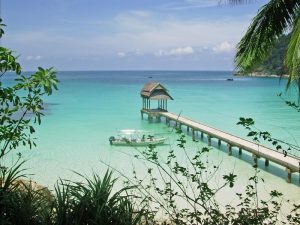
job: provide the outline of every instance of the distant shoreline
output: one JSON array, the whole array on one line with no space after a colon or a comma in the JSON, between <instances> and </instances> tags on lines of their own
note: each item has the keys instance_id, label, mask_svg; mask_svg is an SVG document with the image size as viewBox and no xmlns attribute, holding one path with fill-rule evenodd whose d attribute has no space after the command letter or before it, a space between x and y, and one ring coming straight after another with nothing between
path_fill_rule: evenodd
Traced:
<instances>
[{"instance_id":1,"label":"distant shoreline","mask_svg":"<svg viewBox=\"0 0 300 225\"><path fill-rule=\"evenodd\" d=\"M237 72L236 72L232 75L236 76L247 77L254 77L269 78L288 78L288 75L287 74L279 75L275 74L259 73L255 72L257 73L244 74Z\"/></svg>"}]
</instances>

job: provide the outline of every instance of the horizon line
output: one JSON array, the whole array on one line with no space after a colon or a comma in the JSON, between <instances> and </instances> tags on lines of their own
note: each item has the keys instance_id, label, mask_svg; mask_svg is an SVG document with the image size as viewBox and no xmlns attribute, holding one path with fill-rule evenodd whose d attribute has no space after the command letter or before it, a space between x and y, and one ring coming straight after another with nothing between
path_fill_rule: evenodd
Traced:
<instances>
[{"instance_id":1,"label":"horizon line","mask_svg":"<svg viewBox=\"0 0 300 225\"><path fill-rule=\"evenodd\" d=\"M92 70L86 69L88 70L55 70L58 72L114 72L112 71L121 72L235 72L235 70L196 70L183 70L165 69L107 69L101 70L103 69L97 70L90 69ZM22 72L35 72L35 70L22 70Z\"/></svg>"}]
</instances>

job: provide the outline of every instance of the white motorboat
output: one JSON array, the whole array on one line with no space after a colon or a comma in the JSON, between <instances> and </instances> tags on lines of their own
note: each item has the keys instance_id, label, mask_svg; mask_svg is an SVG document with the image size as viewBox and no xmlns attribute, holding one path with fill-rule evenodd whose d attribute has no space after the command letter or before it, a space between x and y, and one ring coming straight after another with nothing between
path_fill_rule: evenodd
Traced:
<instances>
[{"instance_id":1,"label":"white motorboat","mask_svg":"<svg viewBox=\"0 0 300 225\"><path fill-rule=\"evenodd\" d=\"M152 132L140 130L131 130L127 129L129 130L120 130L117 137L112 136L108 139L111 145L125 146L123 145L132 146L147 146L151 144L153 145L157 145L162 144L165 142L166 138L164 137L155 137L157 136L150 133Z\"/></svg>"}]
</instances>

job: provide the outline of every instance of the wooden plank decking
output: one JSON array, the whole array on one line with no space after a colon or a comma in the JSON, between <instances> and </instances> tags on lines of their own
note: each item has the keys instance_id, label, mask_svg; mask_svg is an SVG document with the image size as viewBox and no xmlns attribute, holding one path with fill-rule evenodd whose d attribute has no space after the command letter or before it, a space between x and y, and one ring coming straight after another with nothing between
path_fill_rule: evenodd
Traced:
<instances>
[{"instance_id":1,"label":"wooden plank decking","mask_svg":"<svg viewBox=\"0 0 300 225\"><path fill-rule=\"evenodd\" d=\"M288 182L291 182L291 177L292 173L300 173L300 158L293 157L288 155L286 156L282 153L276 151L272 149L251 141L243 139L234 135L227 133L217 129L192 120L185 117L179 116L175 114L168 112L145 110L141 110L142 117L144 113L151 117L165 117L167 122L168 121L174 120L179 126L183 125L187 126L187 128L192 130L193 140L195 137L195 132L199 131L207 135L209 146L211 142L211 138L217 138L220 144L221 141L226 142L228 145L230 155L233 147L238 147L240 150L240 154L242 149L252 153L255 163L257 162L257 158L261 157L266 159L265 164L267 167L270 161L285 167L288 173Z\"/></svg>"}]
</instances>

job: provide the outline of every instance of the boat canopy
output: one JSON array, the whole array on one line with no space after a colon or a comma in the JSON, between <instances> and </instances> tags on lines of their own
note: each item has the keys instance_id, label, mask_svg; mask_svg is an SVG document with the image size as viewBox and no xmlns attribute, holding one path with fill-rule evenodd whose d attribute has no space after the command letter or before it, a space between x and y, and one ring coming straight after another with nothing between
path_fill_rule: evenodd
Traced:
<instances>
[{"instance_id":1,"label":"boat canopy","mask_svg":"<svg viewBox=\"0 0 300 225\"><path fill-rule=\"evenodd\" d=\"M151 131L141 130L126 129L122 130L121 131L120 129L119 134L125 135L140 134L147 133L151 133Z\"/></svg>"}]
</instances>

